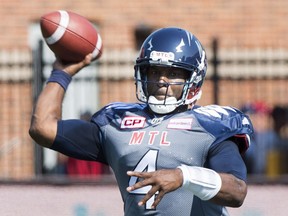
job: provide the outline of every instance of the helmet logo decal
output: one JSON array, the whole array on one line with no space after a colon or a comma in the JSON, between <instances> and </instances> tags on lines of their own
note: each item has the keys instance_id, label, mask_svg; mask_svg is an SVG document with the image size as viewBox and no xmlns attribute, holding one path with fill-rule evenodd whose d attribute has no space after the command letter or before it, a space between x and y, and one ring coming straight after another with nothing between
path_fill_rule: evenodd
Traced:
<instances>
[{"instance_id":1,"label":"helmet logo decal","mask_svg":"<svg viewBox=\"0 0 288 216\"><path fill-rule=\"evenodd\" d=\"M193 39L193 36L190 32L186 31L187 36L188 40L188 42L189 48L191 45L191 43Z\"/></svg>"},{"instance_id":2,"label":"helmet logo decal","mask_svg":"<svg viewBox=\"0 0 288 216\"><path fill-rule=\"evenodd\" d=\"M156 51L152 51L150 54L150 59L151 57L152 61L163 62L167 63L172 60L172 62L175 58L175 57L174 53L170 52L164 52Z\"/></svg>"},{"instance_id":3,"label":"helmet logo decal","mask_svg":"<svg viewBox=\"0 0 288 216\"><path fill-rule=\"evenodd\" d=\"M180 43L179 44L176 48L176 52L183 52L182 47L186 45L185 44L183 40L183 38L182 38Z\"/></svg>"},{"instance_id":4,"label":"helmet logo decal","mask_svg":"<svg viewBox=\"0 0 288 216\"><path fill-rule=\"evenodd\" d=\"M152 43L152 39L150 39L150 41L148 43L150 47L147 48L147 50L151 51L153 47Z\"/></svg>"},{"instance_id":5,"label":"helmet logo decal","mask_svg":"<svg viewBox=\"0 0 288 216\"><path fill-rule=\"evenodd\" d=\"M198 66L197 67L200 71L204 69L205 65L205 51L203 50L202 49L201 62L198 61L198 58L197 60Z\"/></svg>"}]
</instances>

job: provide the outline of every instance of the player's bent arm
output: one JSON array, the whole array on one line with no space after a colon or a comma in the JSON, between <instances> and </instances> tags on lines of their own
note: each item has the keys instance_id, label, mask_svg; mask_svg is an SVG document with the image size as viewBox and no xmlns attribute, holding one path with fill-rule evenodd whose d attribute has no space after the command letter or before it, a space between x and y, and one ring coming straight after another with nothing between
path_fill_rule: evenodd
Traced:
<instances>
[{"instance_id":1,"label":"player's bent arm","mask_svg":"<svg viewBox=\"0 0 288 216\"><path fill-rule=\"evenodd\" d=\"M245 164L239 152L238 146L234 142L227 140L214 146L210 150L206 163L206 167L202 167L182 165L179 167L182 171L183 175L183 186L192 191L194 195L203 200L210 200L218 204L233 207L237 207L241 206L247 193L247 186L245 182L247 172Z\"/></svg>"},{"instance_id":2,"label":"player's bent arm","mask_svg":"<svg viewBox=\"0 0 288 216\"><path fill-rule=\"evenodd\" d=\"M65 65L58 60L56 60L53 66L54 69L59 70L58 77L53 77L53 82L49 82L41 93L35 106L31 121L29 132L30 136L40 145L44 147L49 147L52 145L57 133L57 121L61 119L62 108L62 104L65 92L65 85L64 88L62 84L64 73L64 79L66 79L73 76L84 67L90 64L92 59L92 54L88 54L83 61L76 63ZM56 81L59 79L59 73L60 75L60 82ZM68 86L69 82L66 82L66 87Z\"/></svg>"},{"instance_id":3,"label":"player's bent arm","mask_svg":"<svg viewBox=\"0 0 288 216\"><path fill-rule=\"evenodd\" d=\"M64 96L64 90L61 86L56 83L48 83L47 85L41 93L36 104L31 120L31 123L29 131L30 136L35 140L35 142L44 147L50 147L55 139L57 131L57 121L61 118L61 114L62 108L61 110L62 103Z\"/></svg>"}]
</instances>

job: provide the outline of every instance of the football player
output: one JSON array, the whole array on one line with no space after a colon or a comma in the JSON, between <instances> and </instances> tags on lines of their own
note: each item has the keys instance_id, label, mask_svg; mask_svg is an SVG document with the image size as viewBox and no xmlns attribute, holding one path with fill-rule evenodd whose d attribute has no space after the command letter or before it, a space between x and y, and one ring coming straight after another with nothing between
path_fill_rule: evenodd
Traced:
<instances>
[{"instance_id":1,"label":"football player","mask_svg":"<svg viewBox=\"0 0 288 216\"><path fill-rule=\"evenodd\" d=\"M140 50L135 66L136 95L140 103L125 103L117 102L109 104L94 114L90 122L78 120L61 120L61 109L64 95L69 83L74 75L91 62L91 55L87 55L83 61L74 64L66 65L59 60L55 61L53 70L46 86L38 98L34 111L29 132L32 138L40 145L79 159L96 161L108 164L114 172L124 204L124 211L126 216L144 215L191 215L195 216L228 215L225 206L234 207L241 206L247 193L246 176L246 168L241 156L249 145L249 135L253 132L253 128L248 117L233 107L213 105L203 107L194 105L201 95L201 88L207 71L207 55L199 40L191 33L184 29L170 27L160 29L152 33L144 42Z\"/></svg>"}]
</instances>

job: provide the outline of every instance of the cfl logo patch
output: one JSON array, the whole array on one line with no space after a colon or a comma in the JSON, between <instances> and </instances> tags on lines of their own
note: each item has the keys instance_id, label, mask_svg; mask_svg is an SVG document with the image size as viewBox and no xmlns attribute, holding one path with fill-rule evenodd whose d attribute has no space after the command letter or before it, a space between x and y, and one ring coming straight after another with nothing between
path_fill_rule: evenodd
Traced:
<instances>
[{"instance_id":1,"label":"cfl logo patch","mask_svg":"<svg viewBox=\"0 0 288 216\"><path fill-rule=\"evenodd\" d=\"M146 118L142 117L138 117L133 116L129 117L126 117L122 120L121 125L122 130L124 128L143 128L145 124Z\"/></svg>"}]
</instances>

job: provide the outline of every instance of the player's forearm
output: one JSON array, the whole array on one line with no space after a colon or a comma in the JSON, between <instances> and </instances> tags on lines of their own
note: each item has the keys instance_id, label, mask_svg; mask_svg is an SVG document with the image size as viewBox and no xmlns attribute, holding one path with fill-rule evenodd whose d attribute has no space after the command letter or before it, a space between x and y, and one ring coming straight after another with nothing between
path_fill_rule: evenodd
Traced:
<instances>
[{"instance_id":1,"label":"player's forearm","mask_svg":"<svg viewBox=\"0 0 288 216\"><path fill-rule=\"evenodd\" d=\"M232 207L237 207L241 206L245 198L247 191L247 187L245 182L235 177L231 174L219 174L213 170L201 167L193 166L182 165L178 167L182 170L183 180L182 186L187 189L193 192L194 195L198 197L202 200L209 200L219 205L227 206Z\"/></svg>"},{"instance_id":2,"label":"player's forearm","mask_svg":"<svg viewBox=\"0 0 288 216\"><path fill-rule=\"evenodd\" d=\"M51 146L56 136L57 130L57 122L61 117L62 109L61 109L64 96L64 89L57 83L48 83L44 90L40 95L37 102L32 116L31 123L29 131L30 136L39 144L45 147Z\"/></svg>"},{"instance_id":3,"label":"player's forearm","mask_svg":"<svg viewBox=\"0 0 288 216\"><path fill-rule=\"evenodd\" d=\"M211 201L217 204L225 206L234 207L240 207L243 203L247 193L247 187L246 183L242 180L241 180L230 174L226 174L222 173L220 176L222 180L222 185L220 190L215 197L212 198Z\"/></svg>"}]
</instances>

